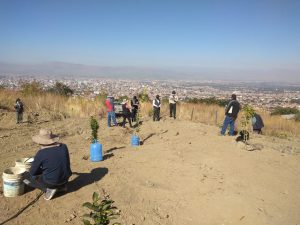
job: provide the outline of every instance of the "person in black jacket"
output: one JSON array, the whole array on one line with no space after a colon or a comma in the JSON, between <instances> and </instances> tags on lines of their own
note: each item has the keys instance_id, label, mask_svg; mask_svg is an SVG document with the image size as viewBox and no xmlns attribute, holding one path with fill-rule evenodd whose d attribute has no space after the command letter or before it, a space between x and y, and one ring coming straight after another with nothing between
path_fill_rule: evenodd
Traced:
<instances>
[{"instance_id":1,"label":"person in black jacket","mask_svg":"<svg viewBox=\"0 0 300 225\"><path fill-rule=\"evenodd\" d=\"M253 131L259 134L262 134L262 130L261 130L264 126L263 120L262 119L260 115L256 113L255 113L253 117L252 116L252 121Z\"/></svg>"},{"instance_id":2,"label":"person in black jacket","mask_svg":"<svg viewBox=\"0 0 300 225\"><path fill-rule=\"evenodd\" d=\"M55 135L53 135L51 131L45 129L41 129L38 135L32 137L33 141L41 146L41 148L35 156L30 169L29 173L25 173L25 178L23 182L27 185L41 190L45 193L44 200L51 200L57 191L66 191L68 180L72 173L70 166L70 161L68 149L65 144L58 143L59 137Z\"/></svg>"},{"instance_id":3,"label":"person in black jacket","mask_svg":"<svg viewBox=\"0 0 300 225\"><path fill-rule=\"evenodd\" d=\"M232 94L231 99L225 110L225 117L221 131L221 135L225 135L226 130L229 124L230 126L230 128L229 135L232 136L234 135L234 124L237 117L240 109L240 105L238 101L236 99L236 94Z\"/></svg>"},{"instance_id":4,"label":"person in black jacket","mask_svg":"<svg viewBox=\"0 0 300 225\"><path fill-rule=\"evenodd\" d=\"M136 96L133 96L133 99L131 100L132 116L132 122L134 122L137 120L136 116L137 118L137 114L139 106L139 101Z\"/></svg>"},{"instance_id":5,"label":"person in black jacket","mask_svg":"<svg viewBox=\"0 0 300 225\"><path fill-rule=\"evenodd\" d=\"M23 121L23 117L24 107L22 101L21 102L20 98L17 98L16 102L14 107L16 111L16 116L17 122L16 122L17 124L22 122Z\"/></svg>"}]
</instances>

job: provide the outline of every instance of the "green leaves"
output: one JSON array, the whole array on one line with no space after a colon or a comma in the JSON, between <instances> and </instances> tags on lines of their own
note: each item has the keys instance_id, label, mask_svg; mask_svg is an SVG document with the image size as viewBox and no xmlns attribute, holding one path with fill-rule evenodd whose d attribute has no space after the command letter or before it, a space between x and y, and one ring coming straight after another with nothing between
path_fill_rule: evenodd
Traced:
<instances>
[{"instance_id":1,"label":"green leaves","mask_svg":"<svg viewBox=\"0 0 300 225\"><path fill-rule=\"evenodd\" d=\"M90 138L93 140L91 140L93 144L97 139L98 137L97 131L98 133L99 125L97 119L96 119L92 116L90 120L90 124L92 132L92 137Z\"/></svg>"},{"instance_id":2,"label":"green leaves","mask_svg":"<svg viewBox=\"0 0 300 225\"><path fill-rule=\"evenodd\" d=\"M83 221L84 225L109 225L111 220L117 219L117 216L119 216L119 210L117 210L117 207L113 206L114 201L109 198L108 196L104 196L104 199L101 200L98 193L94 192L92 198L93 202L85 202L82 207L86 207L92 211L88 214L84 214L83 217L90 219L90 220L83 219ZM120 225L120 223L114 223L114 225ZM93 220L93 223L90 221Z\"/></svg>"}]
</instances>

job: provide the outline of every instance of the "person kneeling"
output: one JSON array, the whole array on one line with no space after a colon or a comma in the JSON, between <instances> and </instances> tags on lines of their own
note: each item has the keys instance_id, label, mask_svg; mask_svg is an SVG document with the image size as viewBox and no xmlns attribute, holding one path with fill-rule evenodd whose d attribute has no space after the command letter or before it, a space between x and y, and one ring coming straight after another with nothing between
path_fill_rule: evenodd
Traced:
<instances>
[{"instance_id":1,"label":"person kneeling","mask_svg":"<svg viewBox=\"0 0 300 225\"><path fill-rule=\"evenodd\" d=\"M32 140L36 143L40 145L40 149L35 156L29 172L26 173L25 176L24 183L31 187L40 189L45 193L44 200L51 200L57 191L66 191L68 180L72 174L70 166L70 161L68 149L66 145L58 142L59 138L57 135L53 135L51 131L45 129L41 129L38 135L32 137Z\"/></svg>"}]
</instances>

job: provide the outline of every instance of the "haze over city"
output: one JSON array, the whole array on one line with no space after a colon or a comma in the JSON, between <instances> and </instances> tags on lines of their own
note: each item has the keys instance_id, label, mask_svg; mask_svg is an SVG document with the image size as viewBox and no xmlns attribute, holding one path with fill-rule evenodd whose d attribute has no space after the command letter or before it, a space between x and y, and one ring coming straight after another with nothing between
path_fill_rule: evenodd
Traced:
<instances>
[{"instance_id":1,"label":"haze over city","mask_svg":"<svg viewBox=\"0 0 300 225\"><path fill-rule=\"evenodd\" d=\"M148 78L202 80L218 80L271 81L300 82L300 1L153 1L136 0L118 1L28 1L3 0L0 4L0 75L72 76L96 76L143 79Z\"/></svg>"}]
</instances>

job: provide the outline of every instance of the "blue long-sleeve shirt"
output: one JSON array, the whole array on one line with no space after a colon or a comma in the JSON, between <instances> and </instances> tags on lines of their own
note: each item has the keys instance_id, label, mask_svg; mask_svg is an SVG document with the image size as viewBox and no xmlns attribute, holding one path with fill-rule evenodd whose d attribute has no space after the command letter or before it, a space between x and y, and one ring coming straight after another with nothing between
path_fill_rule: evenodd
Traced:
<instances>
[{"instance_id":1,"label":"blue long-sleeve shirt","mask_svg":"<svg viewBox=\"0 0 300 225\"><path fill-rule=\"evenodd\" d=\"M53 185L59 185L67 182L69 178L72 174L70 166L70 161L68 149L65 144L59 144L61 145L42 149L38 151L31 166L30 173L32 176L41 175L44 182Z\"/></svg>"}]
</instances>

